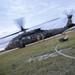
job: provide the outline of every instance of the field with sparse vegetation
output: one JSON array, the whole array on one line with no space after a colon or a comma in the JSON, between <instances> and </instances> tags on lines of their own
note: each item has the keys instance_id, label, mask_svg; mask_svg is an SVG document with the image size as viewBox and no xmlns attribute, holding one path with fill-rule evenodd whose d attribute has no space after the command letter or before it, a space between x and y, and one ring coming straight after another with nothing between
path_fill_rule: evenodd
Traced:
<instances>
[{"instance_id":1,"label":"field with sparse vegetation","mask_svg":"<svg viewBox=\"0 0 75 75\"><path fill-rule=\"evenodd\" d=\"M73 59L69 59L71 58L64 57L58 54L58 55L54 57L50 57L46 59L40 60L42 61L34 60L30 62L27 61L32 57L34 57L49 53L53 53L55 52L55 48L56 46L59 42L59 40L58 42L59 38L64 37L64 35L60 35L60 36L38 43L34 45L28 46L24 48L9 52L5 54L0 55L0 75L75 75L75 60ZM73 55L75 56L75 31L68 33L65 34L68 35L69 35L69 41L63 42L65 43L60 43L59 47L58 48L58 49L62 49L64 53L66 53L70 55L74 54ZM70 48L71 46L71 48L67 53L67 49L66 51L63 49L67 48L66 49Z\"/></svg>"}]
</instances>

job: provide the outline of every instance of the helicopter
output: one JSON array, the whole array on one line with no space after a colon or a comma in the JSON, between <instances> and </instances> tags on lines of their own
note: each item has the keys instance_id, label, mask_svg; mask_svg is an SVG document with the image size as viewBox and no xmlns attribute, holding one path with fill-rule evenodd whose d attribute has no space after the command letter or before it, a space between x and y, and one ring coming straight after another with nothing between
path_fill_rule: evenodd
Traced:
<instances>
[{"instance_id":1,"label":"helicopter","mask_svg":"<svg viewBox=\"0 0 75 75\"><path fill-rule=\"evenodd\" d=\"M67 14L67 18L68 20L66 26L65 26L61 28L54 29L50 30L43 30L40 28L38 28L27 32L25 31L29 29L24 29L23 25L23 21L22 18L19 20L17 20L19 25L21 29L19 32L14 33L10 35L8 35L4 37L0 38L1 39L3 39L13 35L17 34L21 32L22 32L24 33L20 34L12 39L13 40L9 41L8 45L5 47L5 50L8 50L16 48L24 48L27 44L34 43L34 42L42 40L53 36L59 34L63 33L63 32L72 27L75 26L74 22L73 24L72 21L72 16L74 15L69 14L68 16ZM55 18L55 19L42 23L43 24L54 21L59 19L61 18Z\"/></svg>"}]
</instances>

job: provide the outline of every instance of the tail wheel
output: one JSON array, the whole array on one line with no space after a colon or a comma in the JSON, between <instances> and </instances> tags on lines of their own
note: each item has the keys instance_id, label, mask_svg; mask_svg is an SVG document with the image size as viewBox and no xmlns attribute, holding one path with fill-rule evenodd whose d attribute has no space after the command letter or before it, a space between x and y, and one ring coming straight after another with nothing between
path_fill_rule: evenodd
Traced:
<instances>
[{"instance_id":1,"label":"tail wheel","mask_svg":"<svg viewBox=\"0 0 75 75\"><path fill-rule=\"evenodd\" d=\"M37 41L43 40L44 38L43 34L38 34L37 37Z\"/></svg>"}]
</instances>

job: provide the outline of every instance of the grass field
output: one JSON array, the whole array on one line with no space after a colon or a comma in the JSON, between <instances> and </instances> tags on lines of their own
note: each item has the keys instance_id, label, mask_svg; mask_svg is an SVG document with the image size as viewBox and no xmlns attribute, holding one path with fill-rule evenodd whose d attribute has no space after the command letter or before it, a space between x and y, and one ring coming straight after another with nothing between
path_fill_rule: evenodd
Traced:
<instances>
[{"instance_id":1,"label":"grass field","mask_svg":"<svg viewBox=\"0 0 75 75\"><path fill-rule=\"evenodd\" d=\"M37 44L25 47L26 48L16 50L2 55L0 55L0 75L75 75L75 60L73 59L67 58L60 55L59 54L55 57L50 57L46 59L40 61L36 60L29 62L28 61L29 58L39 56L47 53L51 53L55 52L55 46L59 43L58 39L64 36L62 35L63 36L59 36L55 38L54 38L38 43ZM71 32L66 34L69 35L69 41L63 42L65 43L60 43L60 47L59 45L58 49L63 49L63 52L67 52L67 51L68 50L64 51L65 47L66 49L70 47L72 47L72 51L68 51L67 55L68 54L72 55L72 53L75 53L75 31Z\"/></svg>"}]
</instances>

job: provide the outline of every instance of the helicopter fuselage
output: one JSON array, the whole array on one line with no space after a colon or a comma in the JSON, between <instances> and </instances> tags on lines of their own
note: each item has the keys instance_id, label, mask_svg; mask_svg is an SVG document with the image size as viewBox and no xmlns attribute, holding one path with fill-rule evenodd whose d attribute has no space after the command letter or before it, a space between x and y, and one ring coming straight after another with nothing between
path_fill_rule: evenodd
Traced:
<instances>
[{"instance_id":1,"label":"helicopter fuselage","mask_svg":"<svg viewBox=\"0 0 75 75\"><path fill-rule=\"evenodd\" d=\"M59 34L65 31L67 29L65 28L58 28L60 29L47 30L43 30L37 29L37 31L35 32L31 31L33 32L24 33L16 37L12 40L11 40L5 49L6 50L12 49L15 48L21 48L25 47L25 45L38 41L42 40L46 38L48 38L55 35Z\"/></svg>"}]
</instances>

